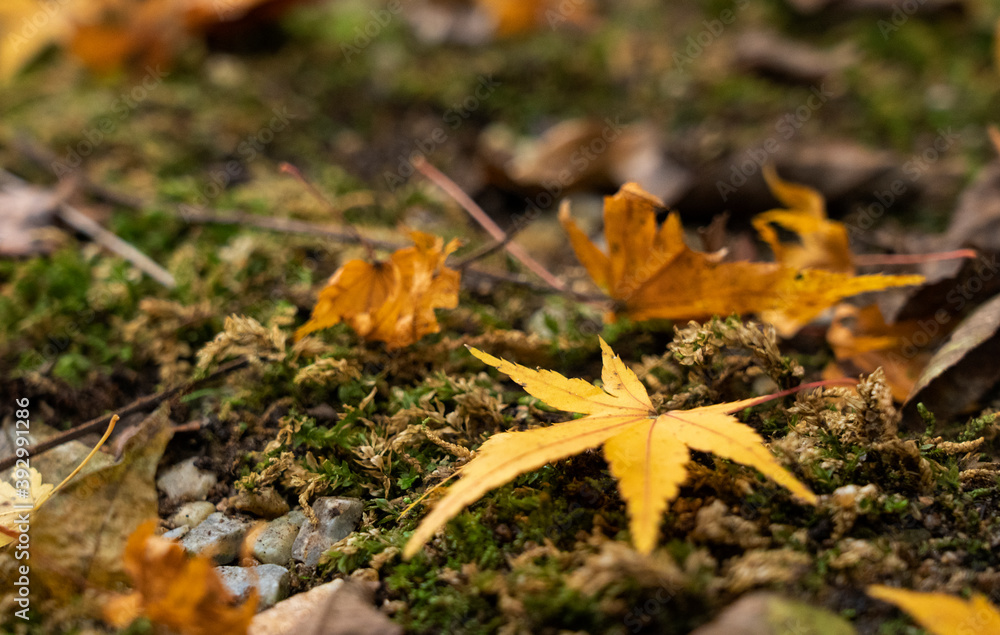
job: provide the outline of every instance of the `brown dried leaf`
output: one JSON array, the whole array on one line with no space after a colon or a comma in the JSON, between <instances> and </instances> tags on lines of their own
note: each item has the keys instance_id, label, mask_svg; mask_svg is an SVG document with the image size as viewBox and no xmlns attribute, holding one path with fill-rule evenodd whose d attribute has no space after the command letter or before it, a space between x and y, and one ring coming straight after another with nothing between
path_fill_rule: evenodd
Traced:
<instances>
[{"instance_id":1,"label":"brown dried leaf","mask_svg":"<svg viewBox=\"0 0 1000 635\"><path fill-rule=\"evenodd\" d=\"M136 529L129 538L124 553L124 567L133 581L135 591L127 596L118 596L104 606L104 618L119 628L126 626L143 614L156 624L168 627L181 635L245 635L256 610L257 602L257 589L252 590L250 598L241 605L234 606L232 596L216 572L212 559L203 556L189 557L182 546L175 542L154 535L155 521L148 521Z\"/></svg>"},{"instance_id":2,"label":"brown dried leaf","mask_svg":"<svg viewBox=\"0 0 1000 635\"><path fill-rule=\"evenodd\" d=\"M970 408L993 386L1000 380L1000 367L995 363L1000 353L1000 296L996 296L976 309L957 327L944 344L934 355L921 375L903 407L904 420L911 428L919 429L921 424L916 412L916 403L922 403L939 418L950 418Z\"/></svg>"},{"instance_id":3,"label":"brown dried leaf","mask_svg":"<svg viewBox=\"0 0 1000 635\"><path fill-rule=\"evenodd\" d=\"M38 230L52 225L59 200L59 196L55 192L35 187L11 184L0 190L0 257L22 257L49 253L53 247L52 241L43 239Z\"/></svg>"},{"instance_id":4,"label":"brown dried leaf","mask_svg":"<svg viewBox=\"0 0 1000 635\"><path fill-rule=\"evenodd\" d=\"M440 330L434 312L434 308L453 308L457 306L460 274L444 265L448 255L458 248L459 242L455 239L445 245L443 239L413 230L411 237L416 246L397 250L387 261L371 263L359 260L351 260L335 272L319 296L310 321L296 331L295 339L345 321L364 339L386 342L389 349L399 348L414 343L423 336Z\"/></svg>"}]
</instances>

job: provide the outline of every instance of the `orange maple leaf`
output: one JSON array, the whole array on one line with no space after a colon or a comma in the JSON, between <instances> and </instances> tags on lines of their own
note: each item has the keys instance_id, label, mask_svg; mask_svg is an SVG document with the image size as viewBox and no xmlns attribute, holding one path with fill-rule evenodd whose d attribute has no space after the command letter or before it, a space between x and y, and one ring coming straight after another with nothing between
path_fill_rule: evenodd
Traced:
<instances>
[{"instance_id":1,"label":"orange maple leaf","mask_svg":"<svg viewBox=\"0 0 1000 635\"><path fill-rule=\"evenodd\" d=\"M271 17L300 0L146 0L138 3L133 0L102 0L85 6L86 11L78 11L74 19L75 27L69 41L71 51L92 70L99 72L109 72L129 63L138 68L160 64L168 66L190 37L201 34L215 26L238 21L248 16L251 12L271 10Z\"/></svg>"},{"instance_id":2,"label":"orange maple leaf","mask_svg":"<svg viewBox=\"0 0 1000 635\"><path fill-rule=\"evenodd\" d=\"M983 594L975 593L969 601L943 593L923 593L873 584L866 589L870 596L892 604L909 614L920 625L933 635L966 635L974 633L1000 633L1000 613Z\"/></svg>"},{"instance_id":3,"label":"orange maple leaf","mask_svg":"<svg viewBox=\"0 0 1000 635\"><path fill-rule=\"evenodd\" d=\"M129 537L124 554L124 566L134 583L135 591L128 595L116 597L103 606L106 620L120 628L126 626L142 615L183 635L244 635L256 611L257 601L256 590L242 605L234 606L232 596L216 573L211 559L203 556L189 557L182 546L174 542L154 535L155 521L148 521L142 525Z\"/></svg>"},{"instance_id":4,"label":"orange maple leaf","mask_svg":"<svg viewBox=\"0 0 1000 635\"><path fill-rule=\"evenodd\" d=\"M887 325L877 305L860 308L843 303L835 308L833 319L827 333L827 339L836 358L824 371L824 378L855 376L860 373L869 374L879 367L883 369L894 399L900 402L906 401L923 370L931 359L934 347L929 345L944 336L944 328L938 337L929 336L918 320L908 320Z\"/></svg>"},{"instance_id":5,"label":"orange maple leaf","mask_svg":"<svg viewBox=\"0 0 1000 635\"><path fill-rule=\"evenodd\" d=\"M37 0L4 0L0 5L0 81L8 79L51 44L64 44L91 69L100 72L112 71L130 62L140 69L148 65L168 64L190 36L202 33L214 26L238 21L252 15L267 19L301 0L98 0L70 3L50 3Z\"/></svg>"},{"instance_id":6,"label":"orange maple leaf","mask_svg":"<svg viewBox=\"0 0 1000 635\"><path fill-rule=\"evenodd\" d=\"M782 181L771 165L765 165L763 175L774 196L789 209L777 209L758 214L751 222L763 240L771 247L777 262L799 269L822 269L847 273L854 273L853 255L850 249L847 229L845 224L827 219L824 198L815 190L803 185ZM798 235L799 242L781 242L775 224Z\"/></svg>"},{"instance_id":7,"label":"orange maple leaf","mask_svg":"<svg viewBox=\"0 0 1000 635\"><path fill-rule=\"evenodd\" d=\"M857 276L819 269L800 270L782 263L720 262L716 256L691 250L684 242L679 216L673 212L657 230L655 218L656 211L663 208L662 202L633 183L627 183L615 196L605 198L604 221L608 253L602 252L572 220L566 202L560 210L560 219L578 258L598 286L618 303L613 319L620 313L638 321L659 318L678 320L702 319L717 315L757 313L773 324L781 335L788 337L840 300L861 293L923 282L923 276Z\"/></svg>"},{"instance_id":8,"label":"orange maple leaf","mask_svg":"<svg viewBox=\"0 0 1000 635\"><path fill-rule=\"evenodd\" d=\"M386 261L371 263L361 260L351 260L335 272L319 295L310 320L295 332L296 340L312 332L346 321L362 338L374 341L385 341L389 350L414 343L426 334L439 332L440 328L434 313L434 308L452 308L457 307L460 273L445 266L445 260L459 245L457 238L445 245L443 239L414 230L410 235L416 245L398 250Z\"/></svg>"},{"instance_id":9,"label":"orange maple leaf","mask_svg":"<svg viewBox=\"0 0 1000 635\"><path fill-rule=\"evenodd\" d=\"M742 400L684 411L656 412L642 383L602 339L603 365L603 388L547 370L532 370L471 348L473 355L510 376L530 394L559 410L587 414L580 419L526 431L500 433L488 439L470 462L461 469L458 480L419 525L404 549L404 557L411 557L451 518L491 489L503 485L519 475L601 445L627 507L633 543L643 554L654 550L663 513L687 477L686 467L692 450L708 452L753 467L791 491L797 498L815 505L817 497L774 459L755 430L733 418L732 413L762 402L768 397Z\"/></svg>"},{"instance_id":10,"label":"orange maple leaf","mask_svg":"<svg viewBox=\"0 0 1000 635\"><path fill-rule=\"evenodd\" d=\"M562 3L558 0L476 0L477 4L494 20L497 35L504 37L536 30L546 26L551 28L565 21L580 26L584 26L593 20L590 0L576 0L572 3Z\"/></svg>"}]
</instances>

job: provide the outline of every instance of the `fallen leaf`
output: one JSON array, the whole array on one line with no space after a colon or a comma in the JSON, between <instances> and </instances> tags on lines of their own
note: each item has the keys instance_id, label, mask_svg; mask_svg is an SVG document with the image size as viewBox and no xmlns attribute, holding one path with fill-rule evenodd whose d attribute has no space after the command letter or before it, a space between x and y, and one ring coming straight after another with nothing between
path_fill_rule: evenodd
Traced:
<instances>
[{"instance_id":1,"label":"fallen leaf","mask_svg":"<svg viewBox=\"0 0 1000 635\"><path fill-rule=\"evenodd\" d=\"M192 36L200 35L217 25L236 22L258 12L262 19L273 19L276 13L296 3L300 0L106 0L72 3L31 0L4 0L0 7L0 82L8 80L51 44L65 45L88 67L98 72L109 72L130 64L139 69L160 64L168 65Z\"/></svg>"},{"instance_id":2,"label":"fallen leaf","mask_svg":"<svg viewBox=\"0 0 1000 635\"><path fill-rule=\"evenodd\" d=\"M319 295L310 320L296 331L295 339L345 321L362 337L369 340L386 342L388 349L399 348L414 343L423 336L440 330L434 312L434 308L452 308L457 307L460 273L445 266L445 259L460 245L457 239L445 245L443 239L414 230L410 235L416 246L399 249L386 261L371 263L360 260L351 260L335 272Z\"/></svg>"},{"instance_id":3,"label":"fallen leaf","mask_svg":"<svg viewBox=\"0 0 1000 635\"><path fill-rule=\"evenodd\" d=\"M460 477L417 528L404 549L404 557L412 557L449 519L490 490L539 467L601 445L627 507L633 544L643 554L654 550L663 513L687 477L686 467L692 450L707 452L756 468L804 502L815 504L818 498L775 460L755 430L739 421L730 414L762 402L762 397L683 411L670 411L658 416L640 379L614 354L602 338L603 364L603 389L580 379L572 379L550 370L532 370L471 348L473 355L510 376L530 394L559 410L587 414L581 419L526 431L501 433L488 438L472 460L461 469Z\"/></svg>"},{"instance_id":4,"label":"fallen leaf","mask_svg":"<svg viewBox=\"0 0 1000 635\"><path fill-rule=\"evenodd\" d=\"M887 325L879 308L875 305L859 308L845 303L836 307L831 325L827 331L827 339L836 358L824 372L824 378L855 377L859 374L870 374L880 367L884 370L886 382L895 400L901 403L905 401L912 391L921 373L931 358L933 348L945 333L943 326L938 326L936 333L929 333L926 325L935 323L912 320Z\"/></svg>"},{"instance_id":5,"label":"fallen leaf","mask_svg":"<svg viewBox=\"0 0 1000 635\"><path fill-rule=\"evenodd\" d=\"M763 173L766 181L774 196L788 209L775 209L755 216L752 221L754 227L771 248L778 262L799 269L823 269L846 273L854 272L847 228L844 224L827 218L823 197L815 190L806 186L783 181L771 165L765 165ZM798 242L782 242L774 224L798 236Z\"/></svg>"},{"instance_id":6,"label":"fallen leaf","mask_svg":"<svg viewBox=\"0 0 1000 635\"><path fill-rule=\"evenodd\" d=\"M58 598L72 597L84 588L108 589L127 580L122 564L122 558L127 538L143 521L158 514L158 497L154 479L159 460L173 432L164 406L149 416L137 426L125 445L120 462L99 469L68 484L60 496L53 498L32 517L31 544L32 573L39 586Z\"/></svg>"},{"instance_id":7,"label":"fallen leaf","mask_svg":"<svg viewBox=\"0 0 1000 635\"><path fill-rule=\"evenodd\" d=\"M891 151L871 148L865 145L833 136L805 140L774 144L775 138L759 137L701 164L693 174L691 186L682 198L670 204L682 210L686 221L707 222L718 213L729 212L734 220L751 216L774 204L761 170L756 167L772 159L780 174L797 182L812 183L825 199L828 209L863 210L855 227L866 231L885 218L885 209L874 195L890 189L901 178L908 184L906 191L892 202L895 208L918 199L939 201L941 205L952 204L953 198L942 196L939 191L960 188L959 175L945 163L939 165L939 170L927 172L917 183L911 183L903 168L906 158ZM831 98L834 93L817 87L818 98Z\"/></svg>"},{"instance_id":8,"label":"fallen leaf","mask_svg":"<svg viewBox=\"0 0 1000 635\"><path fill-rule=\"evenodd\" d=\"M131 594L114 597L103 606L104 618L119 629L127 626L142 614L155 623L169 628L181 635L245 635L256 611L257 593L255 588L243 604L234 607L234 599L216 572L214 563L210 558L202 556L190 557L179 543L153 535L156 521L143 522L128 538L123 557L124 567L132 580L135 591Z\"/></svg>"},{"instance_id":9,"label":"fallen leaf","mask_svg":"<svg viewBox=\"0 0 1000 635\"><path fill-rule=\"evenodd\" d=\"M578 258L599 288L620 303L611 319L622 313L635 320L645 320L657 318L679 320L700 319L720 315L757 313L773 324L782 336L789 337L825 310L847 297L861 293L921 283L922 276L852 276L844 273L813 269L803 271L780 263L720 262L718 257L691 250L684 242L679 216L672 212L657 230L655 216L663 203L633 183L628 183L614 196L605 198L604 220L608 254L603 253L577 226L570 216L567 203L560 209L560 219Z\"/></svg>"},{"instance_id":10,"label":"fallen leaf","mask_svg":"<svg viewBox=\"0 0 1000 635\"><path fill-rule=\"evenodd\" d=\"M802 42L783 37L772 31L751 30L741 34L736 41L733 51L733 60L740 69L807 85L819 84L833 74L852 64L855 60L856 56L850 43L844 43L831 50L823 50Z\"/></svg>"},{"instance_id":11,"label":"fallen leaf","mask_svg":"<svg viewBox=\"0 0 1000 635\"><path fill-rule=\"evenodd\" d=\"M113 415L103 436L85 458L57 485L43 483L43 476L33 467L29 465L30 458L24 459L25 469L19 460L12 473L12 483L0 481L0 548L9 545L17 539L18 534L11 529L13 525L23 524L23 518L29 518L27 525L30 529L31 515L35 512L48 500L67 485L82 470L101 448L113 431L119 417Z\"/></svg>"},{"instance_id":12,"label":"fallen leaf","mask_svg":"<svg viewBox=\"0 0 1000 635\"><path fill-rule=\"evenodd\" d=\"M518 139L505 126L495 126L488 129L480 136L478 153L487 165L487 173L495 184L505 189L516 189L529 196L533 196L540 207L546 207L545 198L584 188L619 187L630 181L638 182L643 189L669 201L677 200L690 186L691 174L667 156L659 134L653 124L641 121L627 124L610 119L579 118L563 121L552 126L536 139Z\"/></svg>"},{"instance_id":13,"label":"fallen leaf","mask_svg":"<svg viewBox=\"0 0 1000 635\"><path fill-rule=\"evenodd\" d=\"M966 188L961 192L947 230L941 240L941 249L956 249L970 246L986 252L1000 252L1000 240L997 235L1000 230L1000 159L995 158L986 165Z\"/></svg>"},{"instance_id":14,"label":"fallen leaf","mask_svg":"<svg viewBox=\"0 0 1000 635\"><path fill-rule=\"evenodd\" d=\"M912 429L921 429L921 420L916 411L916 403L922 403L939 418L950 418L970 408L994 386L1000 381L1000 369L995 362L1000 353L1000 296L996 296L977 308L955 328L943 345L936 351L918 380L902 409L904 422Z\"/></svg>"},{"instance_id":15,"label":"fallen leaf","mask_svg":"<svg viewBox=\"0 0 1000 635\"><path fill-rule=\"evenodd\" d=\"M933 635L965 635L973 633L1000 633L1000 613L983 594L974 593L969 601L943 593L924 593L876 585L867 587L868 595L894 605L907 613L921 626L926 629Z\"/></svg>"},{"instance_id":16,"label":"fallen leaf","mask_svg":"<svg viewBox=\"0 0 1000 635\"><path fill-rule=\"evenodd\" d=\"M694 630L690 635L856 635L856 630L848 621L828 609L817 607L770 592L755 592L744 596L727 607L713 621Z\"/></svg>"},{"instance_id":17,"label":"fallen leaf","mask_svg":"<svg viewBox=\"0 0 1000 635\"><path fill-rule=\"evenodd\" d=\"M66 7L56 3L44 2L40 0L4 0L0 5L0 84L5 83L27 64L48 47L65 39L70 30Z\"/></svg>"},{"instance_id":18,"label":"fallen leaf","mask_svg":"<svg viewBox=\"0 0 1000 635\"><path fill-rule=\"evenodd\" d=\"M49 253L53 247L53 242L45 238L39 230L50 227L55 220L56 208L61 200L61 196L53 191L26 185L8 184L0 192L0 256L22 257Z\"/></svg>"}]
</instances>

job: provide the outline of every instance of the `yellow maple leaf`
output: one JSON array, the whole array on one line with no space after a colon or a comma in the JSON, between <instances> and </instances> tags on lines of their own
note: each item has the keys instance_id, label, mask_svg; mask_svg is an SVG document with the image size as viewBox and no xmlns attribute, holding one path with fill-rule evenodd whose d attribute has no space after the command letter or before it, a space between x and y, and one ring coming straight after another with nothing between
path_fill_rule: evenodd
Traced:
<instances>
[{"instance_id":1,"label":"yellow maple leaf","mask_svg":"<svg viewBox=\"0 0 1000 635\"><path fill-rule=\"evenodd\" d=\"M205 556L189 557L182 546L175 542L154 535L155 521L148 521L142 525L129 537L124 554L124 567L134 582L135 591L128 595L114 597L103 606L105 620L120 628L126 626L142 615L183 635L244 635L256 611L257 599L256 589L242 605L233 606L233 597L216 573L213 561Z\"/></svg>"},{"instance_id":2,"label":"yellow maple leaf","mask_svg":"<svg viewBox=\"0 0 1000 635\"><path fill-rule=\"evenodd\" d=\"M310 320L295 332L295 339L345 321L362 337L369 340L386 342L389 349L407 346L425 335L440 331L434 312L434 308L453 308L457 306L460 274L444 265L448 255L458 248L459 242L455 239L445 245L443 239L415 230L410 235L416 245L398 250L386 261L371 263L360 260L349 261L335 272L319 295Z\"/></svg>"},{"instance_id":3,"label":"yellow maple leaf","mask_svg":"<svg viewBox=\"0 0 1000 635\"><path fill-rule=\"evenodd\" d=\"M0 83L4 83L50 45L61 42L70 32L67 7L59 3L36 0L3 0L0 4Z\"/></svg>"},{"instance_id":4,"label":"yellow maple leaf","mask_svg":"<svg viewBox=\"0 0 1000 635\"><path fill-rule=\"evenodd\" d=\"M951 595L940 593L923 593L873 584L866 589L870 596L892 604L909 614L919 624L933 635L964 635L976 633L1000 633L1000 613L985 596L977 593L968 601Z\"/></svg>"},{"instance_id":5,"label":"yellow maple leaf","mask_svg":"<svg viewBox=\"0 0 1000 635\"><path fill-rule=\"evenodd\" d=\"M119 418L117 415L113 415L104 434L95 446L74 470L57 485L43 482L42 475L29 464L30 458L21 459L15 465L12 475L12 482L0 481L0 549L18 540L19 534L12 529L17 527L21 517L28 516L37 510L76 476L99 450L111 434Z\"/></svg>"},{"instance_id":6,"label":"yellow maple leaf","mask_svg":"<svg viewBox=\"0 0 1000 635\"><path fill-rule=\"evenodd\" d=\"M824 198L815 190L803 185L787 182L779 178L773 166L767 164L762 173L774 196L788 209L777 209L758 214L751 222L762 238L771 248L778 262L798 269L816 268L847 273L854 273L853 256L850 250L848 233L845 224L827 219ZM773 225L779 226L798 235L798 242L782 242Z\"/></svg>"},{"instance_id":7,"label":"yellow maple leaf","mask_svg":"<svg viewBox=\"0 0 1000 635\"><path fill-rule=\"evenodd\" d=\"M499 433L486 441L473 459L461 469L460 477L417 528L404 549L404 557L411 557L452 517L490 490L539 467L601 445L627 507L633 543L638 551L648 554L655 546L663 512L687 477L686 467L690 450L709 452L756 468L805 502L816 504L816 496L775 460L755 430L739 421L730 414L761 402L762 397L688 410L657 414L642 383L602 339L603 367L603 388L547 370L533 370L470 348L473 355L510 376L529 393L556 409L588 415L580 419L528 431Z\"/></svg>"},{"instance_id":8,"label":"yellow maple leaf","mask_svg":"<svg viewBox=\"0 0 1000 635\"><path fill-rule=\"evenodd\" d=\"M679 216L673 212L658 229L655 220L656 211L663 208L663 203L634 183L627 183L615 196L605 198L604 221L608 253L602 252L572 220L567 203L560 210L559 217L577 256L597 285L619 304L615 311L638 321L658 318L678 320L702 319L717 315L757 313L773 324L782 336L790 336L825 310L844 298L861 293L921 283L923 276L854 276L844 273L819 269L801 270L781 263L721 262L716 256L692 250L685 245Z\"/></svg>"}]
</instances>

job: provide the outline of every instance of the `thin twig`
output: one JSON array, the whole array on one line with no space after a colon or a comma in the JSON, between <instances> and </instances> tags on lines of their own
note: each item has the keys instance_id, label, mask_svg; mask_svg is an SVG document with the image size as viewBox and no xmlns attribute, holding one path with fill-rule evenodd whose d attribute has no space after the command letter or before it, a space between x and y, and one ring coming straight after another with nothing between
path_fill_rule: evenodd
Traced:
<instances>
[{"instance_id":1,"label":"thin twig","mask_svg":"<svg viewBox=\"0 0 1000 635\"><path fill-rule=\"evenodd\" d=\"M201 384L215 379L249 364L245 359L237 359L218 367L216 370L203 378L187 382L155 394L142 397L112 414L101 416L61 433L54 435L43 441L27 447L28 457L33 457L93 432L107 427L112 418L118 416L125 417L133 413L151 410L163 402L177 395L188 391ZM7 470L15 464L17 457L13 455L0 460L0 471Z\"/></svg>"},{"instance_id":2,"label":"thin twig","mask_svg":"<svg viewBox=\"0 0 1000 635\"><path fill-rule=\"evenodd\" d=\"M347 243L355 243L360 242L355 234L343 231L341 227L326 226L299 220L268 217L236 211L221 213L187 207L177 215L187 222L194 223L236 225L242 225L273 232L304 235ZM482 278L523 287L538 293L552 293L552 288L548 285L541 285L522 276L490 271L467 265L463 272L463 277ZM606 296L583 294L567 290L561 292L581 301L590 302L608 301ZM378 240L368 239L370 244L379 249L394 251L403 247L403 245Z\"/></svg>"},{"instance_id":3,"label":"thin twig","mask_svg":"<svg viewBox=\"0 0 1000 635\"><path fill-rule=\"evenodd\" d=\"M158 264L129 243L103 227L98 223L67 203L64 202L81 183L77 178L60 181L59 186L55 189L56 195L53 207L56 216L71 228L89 237L92 241L124 258L158 282L168 288L174 288L176 283L172 275ZM26 181L4 170L0 170L0 174L4 181L23 187L31 187Z\"/></svg>"},{"instance_id":4,"label":"thin twig","mask_svg":"<svg viewBox=\"0 0 1000 635\"><path fill-rule=\"evenodd\" d=\"M961 249L952 251L921 254L867 254L853 255L854 264L861 266L900 265L920 264L930 262L958 259L974 259L978 257L978 253L973 249Z\"/></svg>"},{"instance_id":5,"label":"thin twig","mask_svg":"<svg viewBox=\"0 0 1000 635\"><path fill-rule=\"evenodd\" d=\"M215 212L186 206L178 215L182 220L191 223L233 225L239 225L281 233L304 235L348 243L361 243L357 232L340 225L323 225L294 219L270 217L233 210L222 212ZM400 244L371 239L364 239L375 248L392 251L402 248Z\"/></svg>"},{"instance_id":6,"label":"thin twig","mask_svg":"<svg viewBox=\"0 0 1000 635\"><path fill-rule=\"evenodd\" d=\"M837 386L856 387L858 380L850 378L838 378L812 382L804 384L759 397L755 399L750 403L738 407L734 410L727 412L730 414L751 407L805 390L816 388L831 387Z\"/></svg>"},{"instance_id":7,"label":"thin twig","mask_svg":"<svg viewBox=\"0 0 1000 635\"><path fill-rule=\"evenodd\" d=\"M503 239L486 246L469 255L454 266L459 272L465 269L474 262L484 258L502 249L505 249L509 242L525 228L528 224L522 224L509 231Z\"/></svg>"},{"instance_id":8,"label":"thin twig","mask_svg":"<svg viewBox=\"0 0 1000 635\"><path fill-rule=\"evenodd\" d=\"M343 211L332 204L315 186L304 177L297 167L289 163L285 162L280 165L280 171L290 175L297 179L313 196L327 207L336 217L338 221L343 222ZM358 242L366 249L369 260L374 261L376 258L373 246L357 229L350 225L346 225L349 229L356 237Z\"/></svg>"},{"instance_id":9,"label":"thin twig","mask_svg":"<svg viewBox=\"0 0 1000 635\"><path fill-rule=\"evenodd\" d=\"M88 236L93 242L126 259L136 267L167 288L172 289L176 287L176 281L170 273L135 247L115 234L107 230L98 223L75 208L63 202L56 210L57 216L70 227Z\"/></svg>"},{"instance_id":10,"label":"thin twig","mask_svg":"<svg viewBox=\"0 0 1000 635\"><path fill-rule=\"evenodd\" d=\"M75 170L74 175L78 180L80 188L100 200L127 208L140 210L146 208L143 199L111 189L94 182L81 170ZM14 146L20 153L37 166L50 171L54 163L60 160L58 156L46 147L35 141L23 133L18 133L14 139Z\"/></svg>"},{"instance_id":11,"label":"thin twig","mask_svg":"<svg viewBox=\"0 0 1000 635\"><path fill-rule=\"evenodd\" d=\"M478 223L497 241L504 241L506 234L463 190L448 177L419 156L413 163L414 168L449 195ZM555 289L561 292L567 292L566 285L533 258L518 243L505 243L504 248L527 268L541 278Z\"/></svg>"}]
</instances>

